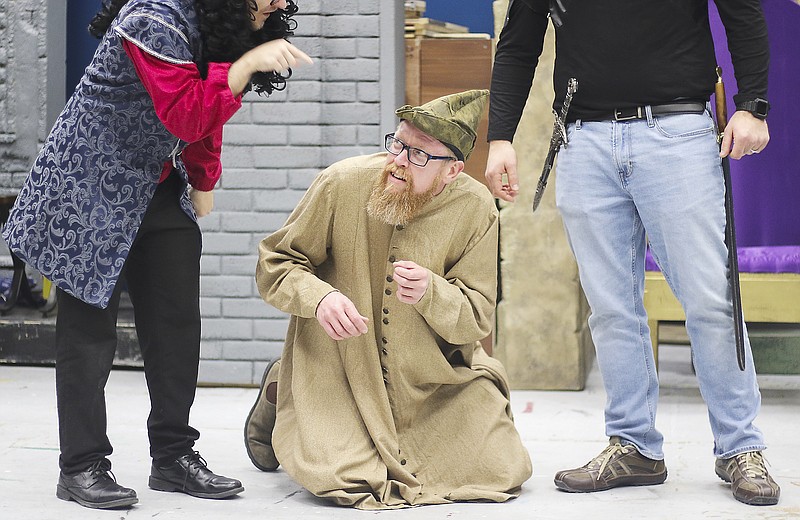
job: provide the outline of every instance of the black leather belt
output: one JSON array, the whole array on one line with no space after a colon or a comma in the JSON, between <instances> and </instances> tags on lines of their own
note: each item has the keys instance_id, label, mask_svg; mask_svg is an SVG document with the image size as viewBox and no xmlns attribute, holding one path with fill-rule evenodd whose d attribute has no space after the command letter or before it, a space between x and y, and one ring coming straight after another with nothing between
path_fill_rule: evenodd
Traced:
<instances>
[{"instance_id":1,"label":"black leather belt","mask_svg":"<svg viewBox=\"0 0 800 520\"><path fill-rule=\"evenodd\" d=\"M704 112L706 108L705 103L699 102L674 102L674 103L655 105L651 105L651 114L654 116L676 114L699 114ZM613 111L610 115L587 119L588 120L605 121L603 120L623 121L641 119L646 119L647 117L645 106L639 106L637 107L620 108Z\"/></svg>"}]
</instances>

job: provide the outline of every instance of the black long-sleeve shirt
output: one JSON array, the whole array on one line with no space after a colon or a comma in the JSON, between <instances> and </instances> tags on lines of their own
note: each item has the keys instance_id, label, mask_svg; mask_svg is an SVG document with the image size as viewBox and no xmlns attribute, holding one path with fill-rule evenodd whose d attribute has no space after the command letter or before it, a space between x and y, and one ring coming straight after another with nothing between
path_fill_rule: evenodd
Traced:
<instances>
[{"instance_id":1,"label":"black long-sleeve shirt","mask_svg":"<svg viewBox=\"0 0 800 520\"><path fill-rule=\"evenodd\" d=\"M568 120L588 119L612 113L615 108L660 104L682 99L706 101L714 90L716 61L708 14L708 0L573 0L567 7L562 26L556 29L555 95L554 108L560 111L569 78L576 77L579 87L570 106ZM542 50L548 20L548 0L512 0L507 20L499 38L492 75L488 140L512 140L530 89L535 69ZM734 98L736 103L761 97L766 98L769 55L766 25L759 0L715 0L725 27L739 92Z\"/></svg>"}]
</instances>

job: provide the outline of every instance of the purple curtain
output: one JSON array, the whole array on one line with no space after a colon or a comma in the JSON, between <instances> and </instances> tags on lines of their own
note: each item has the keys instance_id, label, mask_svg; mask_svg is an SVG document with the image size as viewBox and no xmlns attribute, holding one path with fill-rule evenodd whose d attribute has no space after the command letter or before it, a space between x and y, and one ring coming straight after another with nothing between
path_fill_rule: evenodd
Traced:
<instances>
[{"instance_id":1,"label":"purple curtain","mask_svg":"<svg viewBox=\"0 0 800 520\"><path fill-rule=\"evenodd\" d=\"M731 162L737 238L738 247L790 245L800 246L800 162L795 154L793 139L798 137L797 127L800 122L800 6L792 0L761 0L768 26L771 55L768 98L772 107L769 115L770 143L762 153ZM732 96L737 90L724 30L714 3L709 1L712 28L718 62L722 69L727 92L729 117L734 111Z\"/></svg>"}]
</instances>

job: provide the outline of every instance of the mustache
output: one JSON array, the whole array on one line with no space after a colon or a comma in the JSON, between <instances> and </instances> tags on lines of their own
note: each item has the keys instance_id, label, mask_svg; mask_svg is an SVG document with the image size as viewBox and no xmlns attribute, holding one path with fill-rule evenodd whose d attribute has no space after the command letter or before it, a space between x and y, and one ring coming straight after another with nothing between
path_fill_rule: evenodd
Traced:
<instances>
[{"instance_id":1,"label":"mustache","mask_svg":"<svg viewBox=\"0 0 800 520\"><path fill-rule=\"evenodd\" d=\"M384 168L383 177L384 182L389 174L397 178L404 180L408 183L408 188L413 188L413 182L411 178L407 173L407 169L400 166L394 163L390 163Z\"/></svg>"}]
</instances>

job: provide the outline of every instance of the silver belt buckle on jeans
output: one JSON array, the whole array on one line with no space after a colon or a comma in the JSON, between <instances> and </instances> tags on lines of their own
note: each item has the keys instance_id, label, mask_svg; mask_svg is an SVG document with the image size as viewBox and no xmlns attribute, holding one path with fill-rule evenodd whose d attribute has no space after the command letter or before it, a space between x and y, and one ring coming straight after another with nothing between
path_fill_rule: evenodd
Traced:
<instances>
[{"instance_id":1,"label":"silver belt buckle on jeans","mask_svg":"<svg viewBox=\"0 0 800 520\"><path fill-rule=\"evenodd\" d=\"M614 109L614 121L623 121L637 119L641 119L643 116L642 109L641 105L635 108L635 113L623 115L623 109Z\"/></svg>"}]
</instances>

